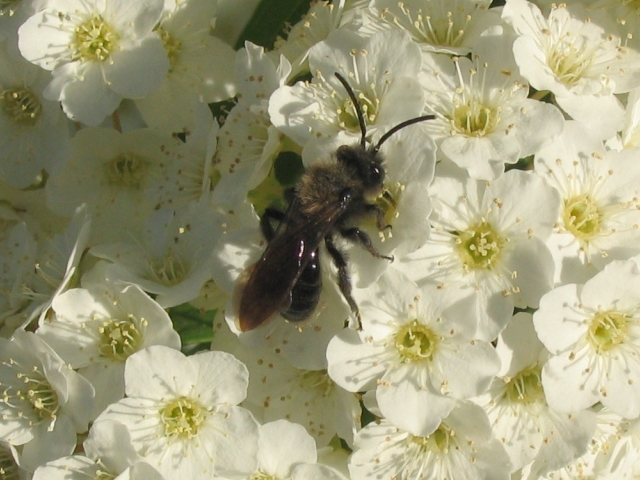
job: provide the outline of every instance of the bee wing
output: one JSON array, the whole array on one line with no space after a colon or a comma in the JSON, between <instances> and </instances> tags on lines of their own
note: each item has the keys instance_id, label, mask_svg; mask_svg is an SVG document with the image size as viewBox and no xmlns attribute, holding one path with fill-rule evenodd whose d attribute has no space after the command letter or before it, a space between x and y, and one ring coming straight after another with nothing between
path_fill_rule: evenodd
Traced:
<instances>
[{"instance_id":1,"label":"bee wing","mask_svg":"<svg viewBox=\"0 0 640 480\"><path fill-rule=\"evenodd\" d=\"M344 208L340 203L322 206L312 217L303 217L297 213L297 202L288 211L287 219L279 228L259 261L251 267L248 278L241 295L238 314L240 331L248 331L254 329L287 307L290 300L290 293L307 264L325 236L331 229Z\"/></svg>"}]
</instances>

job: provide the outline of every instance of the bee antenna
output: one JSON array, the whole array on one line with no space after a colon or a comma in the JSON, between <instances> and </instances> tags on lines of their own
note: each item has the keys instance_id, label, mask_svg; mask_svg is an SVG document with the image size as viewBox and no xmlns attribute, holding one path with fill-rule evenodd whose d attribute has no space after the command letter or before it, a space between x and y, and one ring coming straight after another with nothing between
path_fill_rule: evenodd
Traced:
<instances>
[{"instance_id":1,"label":"bee antenna","mask_svg":"<svg viewBox=\"0 0 640 480\"><path fill-rule=\"evenodd\" d=\"M361 140L361 144L363 148L365 148L366 126L363 113L360 104L357 99L353 90L348 83L344 77L339 73L335 71L335 75L344 87L348 94L353 104L358 118L360 129L362 133Z\"/></svg>"},{"instance_id":2,"label":"bee antenna","mask_svg":"<svg viewBox=\"0 0 640 480\"><path fill-rule=\"evenodd\" d=\"M377 152L385 141L398 131L410 125L424 121L435 119L435 115L427 115L423 116L417 117L402 122L394 127L383 135L379 140L377 144L373 147L373 151Z\"/></svg>"}]
</instances>

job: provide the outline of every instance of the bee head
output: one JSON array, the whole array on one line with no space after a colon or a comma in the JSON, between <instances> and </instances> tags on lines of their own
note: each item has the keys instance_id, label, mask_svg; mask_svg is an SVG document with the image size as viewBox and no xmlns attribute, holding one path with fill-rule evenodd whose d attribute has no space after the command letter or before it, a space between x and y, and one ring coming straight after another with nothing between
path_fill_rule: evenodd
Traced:
<instances>
[{"instance_id":1,"label":"bee head","mask_svg":"<svg viewBox=\"0 0 640 480\"><path fill-rule=\"evenodd\" d=\"M338 148L336 155L338 162L346 166L352 173L350 177L359 179L368 196L375 196L381 192L385 176L385 170L383 166L383 160L381 155L371 149L365 149L359 144L353 145L344 145Z\"/></svg>"},{"instance_id":2,"label":"bee head","mask_svg":"<svg viewBox=\"0 0 640 480\"><path fill-rule=\"evenodd\" d=\"M352 89L344 77L335 71L335 75L347 92L355 108L358 119L361 132L361 139L359 144L351 146L341 146L338 150L337 156L338 160L346 164L355 166L358 175L366 186L382 185L385 173L382 164L382 159L378 152L384 142L399 130L412 124L436 118L432 115L427 115L413 118L400 123L392 128L381 137L376 144L366 148L366 125L363 113L360 105Z\"/></svg>"}]
</instances>

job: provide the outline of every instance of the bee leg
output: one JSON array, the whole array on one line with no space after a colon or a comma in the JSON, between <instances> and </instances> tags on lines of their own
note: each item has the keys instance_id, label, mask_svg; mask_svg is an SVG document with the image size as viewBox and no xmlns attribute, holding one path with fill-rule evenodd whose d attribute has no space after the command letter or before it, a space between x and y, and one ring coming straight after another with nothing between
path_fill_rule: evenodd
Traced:
<instances>
[{"instance_id":1,"label":"bee leg","mask_svg":"<svg viewBox=\"0 0 640 480\"><path fill-rule=\"evenodd\" d=\"M385 223L385 213L383 209L379 205L375 204L367 204L365 208L368 213L375 215L376 219L376 225L379 231L383 231L383 230L387 229L391 230L392 225Z\"/></svg>"},{"instance_id":2,"label":"bee leg","mask_svg":"<svg viewBox=\"0 0 640 480\"><path fill-rule=\"evenodd\" d=\"M373 256L377 258L382 258L391 261L395 260L393 256L387 256L383 255L374 247L368 234L357 227L349 228L340 230L340 234L345 238L355 243L358 243L366 249Z\"/></svg>"},{"instance_id":3,"label":"bee leg","mask_svg":"<svg viewBox=\"0 0 640 480\"><path fill-rule=\"evenodd\" d=\"M343 296L346 300L349 306L356 316L358 326L358 330L362 330L362 324L359 309L356 302L351 293L352 287L347 267L347 262L343 253L335 245L331 235L327 235L324 240L326 248L338 270L338 286Z\"/></svg>"},{"instance_id":4,"label":"bee leg","mask_svg":"<svg viewBox=\"0 0 640 480\"><path fill-rule=\"evenodd\" d=\"M285 217L285 213L281 211L271 207L265 209L265 211L260 220L260 227L263 235L268 242L273 238L275 234L275 230L271 224L271 220L275 220L279 222L284 221Z\"/></svg>"},{"instance_id":5,"label":"bee leg","mask_svg":"<svg viewBox=\"0 0 640 480\"><path fill-rule=\"evenodd\" d=\"M267 207L260 219L260 227L264 237L269 241L274 238L276 229L273 229L272 220L282 223L286 218L286 213L272 207ZM289 188L284 191L285 198L290 205L293 201L295 196L295 188Z\"/></svg>"}]
</instances>

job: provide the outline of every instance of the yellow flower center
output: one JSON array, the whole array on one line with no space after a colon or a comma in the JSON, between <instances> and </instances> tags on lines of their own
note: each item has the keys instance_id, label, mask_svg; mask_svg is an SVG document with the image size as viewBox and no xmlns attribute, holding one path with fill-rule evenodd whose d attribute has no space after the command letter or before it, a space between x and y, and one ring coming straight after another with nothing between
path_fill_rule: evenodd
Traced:
<instances>
[{"instance_id":1,"label":"yellow flower center","mask_svg":"<svg viewBox=\"0 0 640 480\"><path fill-rule=\"evenodd\" d=\"M10 450L8 447L0 446L0 478L3 480L21 480L21 475L20 470L12 455Z\"/></svg>"},{"instance_id":2,"label":"yellow flower center","mask_svg":"<svg viewBox=\"0 0 640 480\"><path fill-rule=\"evenodd\" d=\"M418 446L421 452L425 453L446 454L452 446L455 448L455 431L448 427L447 425L441 424L431 435L424 437L409 435L407 441Z\"/></svg>"},{"instance_id":3,"label":"yellow flower center","mask_svg":"<svg viewBox=\"0 0 640 480\"><path fill-rule=\"evenodd\" d=\"M618 312L599 312L592 318L588 332L588 340L598 353L607 351L625 342L627 335L628 326L627 322L628 316Z\"/></svg>"},{"instance_id":4,"label":"yellow flower center","mask_svg":"<svg viewBox=\"0 0 640 480\"><path fill-rule=\"evenodd\" d=\"M142 342L142 334L139 329L132 316L130 319L124 320L109 319L103 323L99 330L101 337L99 348L101 355L107 358L122 361L126 360L129 356L139 350ZM146 321L141 322L144 325Z\"/></svg>"},{"instance_id":5,"label":"yellow flower center","mask_svg":"<svg viewBox=\"0 0 640 480\"><path fill-rule=\"evenodd\" d=\"M521 371L508 381L505 395L510 402L527 404L544 401L545 397L541 381L541 366L536 364Z\"/></svg>"},{"instance_id":6,"label":"yellow flower center","mask_svg":"<svg viewBox=\"0 0 640 480\"><path fill-rule=\"evenodd\" d=\"M4 390L1 400L8 405L29 404L32 412L37 420L48 421L55 421L59 407L57 394L43 374L35 367L27 372L18 372L16 376L22 388L16 389L10 386Z\"/></svg>"},{"instance_id":7,"label":"yellow flower center","mask_svg":"<svg viewBox=\"0 0 640 480\"><path fill-rule=\"evenodd\" d=\"M73 40L70 46L72 61L97 61L102 62L108 59L117 46L119 39L119 35L109 24L105 22L101 15L92 12L91 16L82 23L76 26Z\"/></svg>"},{"instance_id":8,"label":"yellow flower center","mask_svg":"<svg viewBox=\"0 0 640 480\"><path fill-rule=\"evenodd\" d=\"M324 397L329 396L335 388L335 384L328 375L327 370L300 370L300 374L298 376L298 383L301 388L306 391L314 389L318 392L322 392L319 394Z\"/></svg>"},{"instance_id":9,"label":"yellow flower center","mask_svg":"<svg viewBox=\"0 0 640 480\"><path fill-rule=\"evenodd\" d=\"M30 90L22 87L19 87L7 90L0 93L0 97L3 109L15 124L31 127L35 126L41 114L42 106L37 95Z\"/></svg>"},{"instance_id":10,"label":"yellow flower center","mask_svg":"<svg viewBox=\"0 0 640 480\"><path fill-rule=\"evenodd\" d=\"M485 221L471 227L465 231L458 234L456 241L457 250L462 260L464 267L470 269L491 269L496 263L499 258L504 242L489 223Z\"/></svg>"},{"instance_id":11,"label":"yellow flower center","mask_svg":"<svg viewBox=\"0 0 640 480\"><path fill-rule=\"evenodd\" d=\"M107 170L107 176L113 184L128 188L135 188L139 187L147 172L147 162L139 156L131 153L124 153L111 159L105 166Z\"/></svg>"},{"instance_id":12,"label":"yellow flower center","mask_svg":"<svg viewBox=\"0 0 640 480\"><path fill-rule=\"evenodd\" d=\"M564 41L561 39L550 45L547 52L547 64L561 82L571 86L576 84L581 80L593 61L593 50L584 46L580 46L573 43L569 37Z\"/></svg>"},{"instance_id":13,"label":"yellow flower center","mask_svg":"<svg viewBox=\"0 0 640 480\"><path fill-rule=\"evenodd\" d=\"M278 477L270 475L262 471L257 471L249 477L249 480L280 480Z\"/></svg>"},{"instance_id":14,"label":"yellow flower center","mask_svg":"<svg viewBox=\"0 0 640 480\"><path fill-rule=\"evenodd\" d=\"M415 320L404 325L396 334L395 339L395 346L399 354L402 361L406 363L410 362L425 361L431 358L439 342L439 337L428 327Z\"/></svg>"},{"instance_id":15,"label":"yellow flower center","mask_svg":"<svg viewBox=\"0 0 640 480\"><path fill-rule=\"evenodd\" d=\"M581 194L565 201L563 218L565 228L577 238L582 241L588 241L598 236L602 230L602 215L598 207L588 194Z\"/></svg>"},{"instance_id":16,"label":"yellow flower center","mask_svg":"<svg viewBox=\"0 0 640 480\"><path fill-rule=\"evenodd\" d=\"M14 15L21 0L0 0L0 17L6 15L10 17Z\"/></svg>"},{"instance_id":17,"label":"yellow flower center","mask_svg":"<svg viewBox=\"0 0 640 480\"><path fill-rule=\"evenodd\" d=\"M456 106L453 112L451 121L454 129L457 133L463 134L468 136L483 137L493 132L500 121L500 108L489 107L477 99L471 98L464 103Z\"/></svg>"},{"instance_id":18,"label":"yellow flower center","mask_svg":"<svg viewBox=\"0 0 640 480\"><path fill-rule=\"evenodd\" d=\"M338 116L338 123L341 128L353 132L360 133L360 127L355 107L348 97L337 110ZM354 92L358 100L367 125L375 123L380 105L379 99L374 94L371 98L363 93Z\"/></svg>"},{"instance_id":19,"label":"yellow flower center","mask_svg":"<svg viewBox=\"0 0 640 480\"><path fill-rule=\"evenodd\" d=\"M164 436L170 439L190 439L197 435L201 426L206 419L208 414L207 410L196 402L186 397L179 397L166 405L160 412L160 420L164 427Z\"/></svg>"},{"instance_id":20,"label":"yellow flower center","mask_svg":"<svg viewBox=\"0 0 640 480\"><path fill-rule=\"evenodd\" d=\"M154 275L154 279L159 283L166 286L171 286L180 283L186 275L187 269L183 264L179 256L174 253L168 252L163 259L152 263L150 267Z\"/></svg>"}]
</instances>

